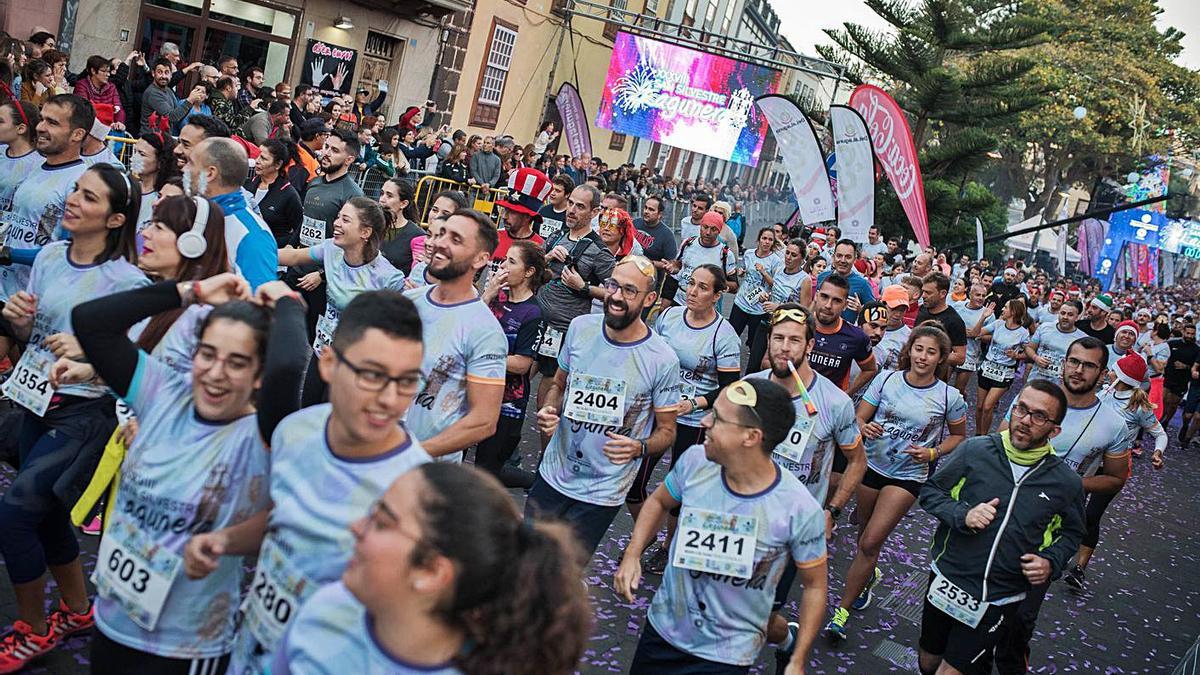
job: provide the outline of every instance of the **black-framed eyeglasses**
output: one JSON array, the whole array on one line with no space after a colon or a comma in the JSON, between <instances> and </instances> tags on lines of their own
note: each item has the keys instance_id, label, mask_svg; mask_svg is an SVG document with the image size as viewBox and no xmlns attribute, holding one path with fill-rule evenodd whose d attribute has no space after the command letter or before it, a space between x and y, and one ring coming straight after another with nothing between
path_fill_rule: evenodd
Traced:
<instances>
[{"instance_id":1,"label":"black-framed eyeglasses","mask_svg":"<svg viewBox=\"0 0 1200 675\"><path fill-rule=\"evenodd\" d=\"M372 392L381 392L391 383L395 383L400 394L411 395L416 393L422 389L425 383L425 377L419 373L392 376L380 370L358 366L347 359L337 348L330 347L337 359L355 374L355 383L361 389Z\"/></svg>"},{"instance_id":2,"label":"black-framed eyeglasses","mask_svg":"<svg viewBox=\"0 0 1200 675\"><path fill-rule=\"evenodd\" d=\"M614 293L619 291L625 299L633 299L644 293L649 292L639 289L633 285L622 285L611 277L602 281L601 286L605 289L606 293Z\"/></svg>"},{"instance_id":3,"label":"black-framed eyeglasses","mask_svg":"<svg viewBox=\"0 0 1200 675\"><path fill-rule=\"evenodd\" d=\"M1038 426L1044 425L1053 419L1041 411L1035 411L1030 409L1023 403L1018 402L1012 409L1012 421L1022 418L1028 418Z\"/></svg>"},{"instance_id":4,"label":"black-framed eyeglasses","mask_svg":"<svg viewBox=\"0 0 1200 675\"><path fill-rule=\"evenodd\" d=\"M1073 369L1088 371L1097 371L1101 368L1099 364L1083 361L1073 357L1067 357L1064 361L1065 365Z\"/></svg>"}]
</instances>

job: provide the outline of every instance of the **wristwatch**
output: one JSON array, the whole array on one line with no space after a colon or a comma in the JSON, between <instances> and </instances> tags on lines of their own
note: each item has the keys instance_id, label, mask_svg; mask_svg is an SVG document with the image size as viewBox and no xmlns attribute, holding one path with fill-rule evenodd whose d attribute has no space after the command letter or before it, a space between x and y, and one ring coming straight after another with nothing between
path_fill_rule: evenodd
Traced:
<instances>
[{"instance_id":1,"label":"wristwatch","mask_svg":"<svg viewBox=\"0 0 1200 675\"><path fill-rule=\"evenodd\" d=\"M641 457L645 457L648 452L648 448L646 442L643 440L639 440L641 451Z\"/></svg>"},{"instance_id":2,"label":"wristwatch","mask_svg":"<svg viewBox=\"0 0 1200 675\"><path fill-rule=\"evenodd\" d=\"M831 505L826 509L830 514L832 521L837 522L842 514L842 509L843 508Z\"/></svg>"}]
</instances>

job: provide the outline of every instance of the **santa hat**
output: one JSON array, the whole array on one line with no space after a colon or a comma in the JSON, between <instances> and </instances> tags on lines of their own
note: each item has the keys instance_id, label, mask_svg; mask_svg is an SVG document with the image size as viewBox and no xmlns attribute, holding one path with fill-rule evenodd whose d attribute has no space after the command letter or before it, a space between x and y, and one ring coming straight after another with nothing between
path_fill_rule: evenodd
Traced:
<instances>
[{"instance_id":1,"label":"santa hat","mask_svg":"<svg viewBox=\"0 0 1200 675\"><path fill-rule=\"evenodd\" d=\"M1114 334L1114 336L1119 334L1123 331L1131 331L1135 337L1138 335L1140 328L1137 323L1131 320L1124 320L1117 324Z\"/></svg>"},{"instance_id":2,"label":"santa hat","mask_svg":"<svg viewBox=\"0 0 1200 675\"><path fill-rule=\"evenodd\" d=\"M1116 366L1113 372L1118 380L1132 387L1139 387L1145 378L1147 369L1146 361L1139 355L1133 352L1129 352L1116 362Z\"/></svg>"},{"instance_id":3,"label":"santa hat","mask_svg":"<svg viewBox=\"0 0 1200 675\"><path fill-rule=\"evenodd\" d=\"M111 131L111 127L105 123L104 123L99 117L95 117L89 133L91 136L100 141L103 142Z\"/></svg>"},{"instance_id":4,"label":"santa hat","mask_svg":"<svg viewBox=\"0 0 1200 675\"><path fill-rule=\"evenodd\" d=\"M868 277L872 276L874 274L876 265L874 261L860 258L854 262L854 268L861 274Z\"/></svg>"},{"instance_id":5,"label":"santa hat","mask_svg":"<svg viewBox=\"0 0 1200 675\"><path fill-rule=\"evenodd\" d=\"M812 232L810 239L814 240L820 243L820 244L824 244L827 240L827 234L824 228L815 228Z\"/></svg>"}]
</instances>

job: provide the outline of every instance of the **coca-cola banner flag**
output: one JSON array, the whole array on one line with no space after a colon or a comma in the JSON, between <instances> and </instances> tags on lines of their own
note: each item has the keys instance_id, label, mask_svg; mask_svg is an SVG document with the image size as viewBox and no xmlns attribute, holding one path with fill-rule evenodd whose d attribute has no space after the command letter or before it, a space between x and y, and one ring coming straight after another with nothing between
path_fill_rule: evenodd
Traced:
<instances>
[{"instance_id":1,"label":"coca-cola banner flag","mask_svg":"<svg viewBox=\"0 0 1200 675\"><path fill-rule=\"evenodd\" d=\"M802 222L809 226L834 219L834 202L823 155L810 121L790 99L778 95L768 95L756 99L756 104L766 117L791 180Z\"/></svg>"},{"instance_id":2,"label":"coca-cola banner flag","mask_svg":"<svg viewBox=\"0 0 1200 675\"><path fill-rule=\"evenodd\" d=\"M850 106L859 112L866 124L876 155L891 183L909 220L916 238L922 248L930 246L926 207L921 174L911 132L904 113L895 101L886 92L872 85L864 84L855 89L849 100Z\"/></svg>"},{"instance_id":3,"label":"coca-cola banner flag","mask_svg":"<svg viewBox=\"0 0 1200 675\"><path fill-rule=\"evenodd\" d=\"M555 102L562 119L563 132L571 155L576 157L592 154L592 146L587 118L579 92L572 83L563 83L557 93Z\"/></svg>"},{"instance_id":4,"label":"coca-cola banner flag","mask_svg":"<svg viewBox=\"0 0 1200 675\"><path fill-rule=\"evenodd\" d=\"M867 233L874 221L874 155L864 120L853 108L834 104L830 110L838 174L836 186L838 225L844 237L859 243L868 243Z\"/></svg>"}]
</instances>

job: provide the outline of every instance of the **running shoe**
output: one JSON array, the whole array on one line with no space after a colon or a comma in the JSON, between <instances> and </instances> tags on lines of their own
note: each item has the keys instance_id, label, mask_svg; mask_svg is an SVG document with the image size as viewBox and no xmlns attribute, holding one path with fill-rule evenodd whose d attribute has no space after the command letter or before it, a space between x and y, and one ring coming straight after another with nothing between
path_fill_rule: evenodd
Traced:
<instances>
[{"instance_id":1,"label":"running shoe","mask_svg":"<svg viewBox=\"0 0 1200 675\"><path fill-rule=\"evenodd\" d=\"M872 577L862 592L853 602L851 607L856 611L861 611L869 607L873 597L872 593L873 589L881 580L882 574L880 569L877 566Z\"/></svg>"},{"instance_id":2,"label":"running shoe","mask_svg":"<svg viewBox=\"0 0 1200 675\"><path fill-rule=\"evenodd\" d=\"M101 534L102 530L102 524L101 517L98 515L80 528L83 534L91 536L97 536Z\"/></svg>"},{"instance_id":3,"label":"running shoe","mask_svg":"<svg viewBox=\"0 0 1200 675\"><path fill-rule=\"evenodd\" d=\"M1077 590L1084 590L1085 573L1083 569L1076 565L1070 570L1064 574L1063 581L1069 586Z\"/></svg>"},{"instance_id":4,"label":"running shoe","mask_svg":"<svg viewBox=\"0 0 1200 675\"><path fill-rule=\"evenodd\" d=\"M64 602L60 599L59 607L51 612L48 618L48 623L54 633L61 639L71 635L89 630L94 626L94 604L90 604L86 613L73 613Z\"/></svg>"},{"instance_id":5,"label":"running shoe","mask_svg":"<svg viewBox=\"0 0 1200 675\"><path fill-rule=\"evenodd\" d=\"M12 632L0 639L0 674L15 673L25 668L29 663L54 649L59 643L59 636L51 627L44 636L36 634L28 623L18 620L12 625Z\"/></svg>"},{"instance_id":6,"label":"running shoe","mask_svg":"<svg viewBox=\"0 0 1200 675\"><path fill-rule=\"evenodd\" d=\"M666 568L669 562L669 544L665 542L660 542L656 544L656 548L646 560L643 564L643 571L646 573L660 576L664 574Z\"/></svg>"},{"instance_id":7,"label":"running shoe","mask_svg":"<svg viewBox=\"0 0 1200 675\"><path fill-rule=\"evenodd\" d=\"M775 649L776 675L784 675L788 664L792 657L799 630L799 624L795 622L787 622L790 645L788 649Z\"/></svg>"},{"instance_id":8,"label":"running shoe","mask_svg":"<svg viewBox=\"0 0 1200 675\"><path fill-rule=\"evenodd\" d=\"M849 611L845 608L839 607L835 611L832 617L826 626L825 629L829 637L836 642L847 639L846 624L850 616Z\"/></svg>"}]
</instances>

